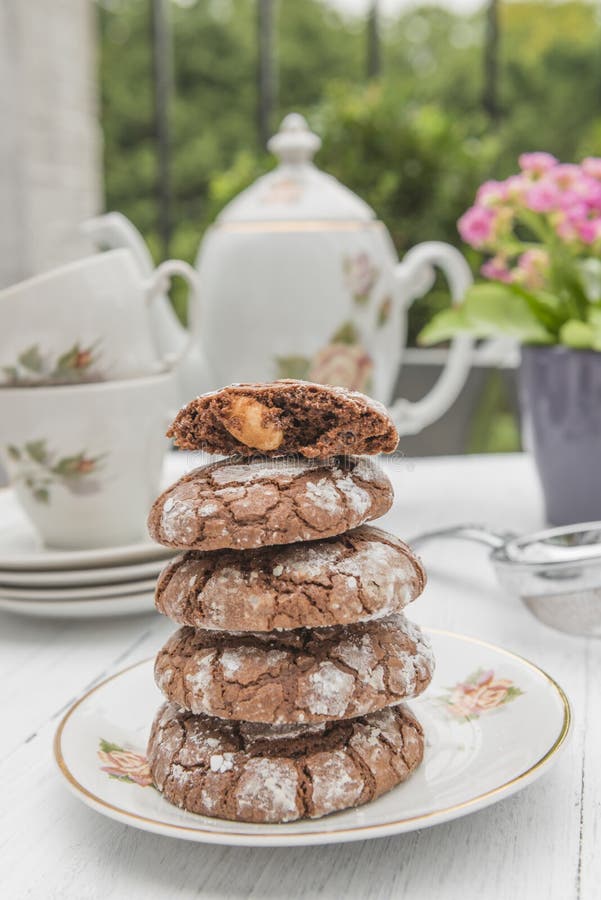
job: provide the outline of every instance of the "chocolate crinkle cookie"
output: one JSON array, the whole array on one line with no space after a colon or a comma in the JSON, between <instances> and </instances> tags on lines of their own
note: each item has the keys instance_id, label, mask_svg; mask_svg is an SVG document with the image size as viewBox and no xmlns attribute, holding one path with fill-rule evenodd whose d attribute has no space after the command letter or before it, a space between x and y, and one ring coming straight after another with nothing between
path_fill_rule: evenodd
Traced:
<instances>
[{"instance_id":1,"label":"chocolate crinkle cookie","mask_svg":"<svg viewBox=\"0 0 601 900\"><path fill-rule=\"evenodd\" d=\"M424 591L426 576L420 561L404 542L380 529L365 525L344 534L314 542L268 547L250 551L223 550L213 553L191 551L177 557L166 566L159 578L156 590L156 605L158 610L176 622L198 628L241 631L266 631L350 624L385 616L400 611Z\"/></svg>"},{"instance_id":2,"label":"chocolate crinkle cookie","mask_svg":"<svg viewBox=\"0 0 601 900\"><path fill-rule=\"evenodd\" d=\"M191 711L224 718L278 724L307 723L360 716L418 695L428 686L435 668L429 642L418 627L399 614L357 625L263 633L255 632L228 633L183 627L172 636L158 653L155 664L156 683L166 698Z\"/></svg>"},{"instance_id":3,"label":"chocolate crinkle cookie","mask_svg":"<svg viewBox=\"0 0 601 900\"><path fill-rule=\"evenodd\" d=\"M392 419L383 405L360 393L337 387L289 379L259 384L235 384L194 399L179 412L167 434L179 448L224 455L252 455L258 452L268 456L298 454L310 458L349 454L372 454L394 452L398 442L398 435Z\"/></svg>"},{"instance_id":4,"label":"chocolate crinkle cookie","mask_svg":"<svg viewBox=\"0 0 601 900\"><path fill-rule=\"evenodd\" d=\"M165 491L152 506L148 521L149 534L160 544L180 549L196 549L206 551L227 548L244 550L263 546L313 540L339 534L384 514L392 506L393 492L390 480L374 462L363 457L348 457L322 461L283 459L221 460L190 472Z\"/></svg>"},{"instance_id":5,"label":"chocolate crinkle cookie","mask_svg":"<svg viewBox=\"0 0 601 900\"><path fill-rule=\"evenodd\" d=\"M421 726L404 704L359 718L325 723L316 726L268 727L239 722L230 722L191 713L169 703L159 709L153 725L148 747L148 758L155 785L170 802L193 813L243 822L262 823L285 823L304 817L315 818L369 802L407 779L423 758L424 741Z\"/></svg>"}]
</instances>

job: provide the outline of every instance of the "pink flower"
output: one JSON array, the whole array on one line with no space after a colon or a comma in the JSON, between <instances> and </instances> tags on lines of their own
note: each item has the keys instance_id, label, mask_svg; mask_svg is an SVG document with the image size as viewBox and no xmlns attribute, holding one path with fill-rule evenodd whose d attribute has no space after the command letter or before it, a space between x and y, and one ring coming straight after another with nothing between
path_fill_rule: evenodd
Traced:
<instances>
[{"instance_id":1,"label":"pink flower","mask_svg":"<svg viewBox=\"0 0 601 900\"><path fill-rule=\"evenodd\" d=\"M505 181L506 191L508 200L514 202L520 202L523 198L526 192L530 187L531 181L522 175L511 175Z\"/></svg>"},{"instance_id":2,"label":"pink flower","mask_svg":"<svg viewBox=\"0 0 601 900\"><path fill-rule=\"evenodd\" d=\"M462 239L477 249L483 248L494 237L496 216L494 210L480 206L473 206L462 215L458 222L458 229Z\"/></svg>"},{"instance_id":3,"label":"pink flower","mask_svg":"<svg viewBox=\"0 0 601 900\"><path fill-rule=\"evenodd\" d=\"M587 215L588 209L587 205L581 194L577 191L573 189L569 189L559 193L558 208L573 217L583 216Z\"/></svg>"},{"instance_id":4,"label":"pink flower","mask_svg":"<svg viewBox=\"0 0 601 900\"><path fill-rule=\"evenodd\" d=\"M120 778L127 778L139 785L144 787L153 785L153 781L147 760L144 756L125 750L98 750L98 758L102 764L101 769L108 774Z\"/></svg>"},{"instance_id":5,"label":"pink flower","mask_svg":"<svg viewBox=\"0 0 601 900\"><path fill-rule=\"evenodd\" d=\"M549 176L556 185L563 189L568 189L578 184L582 176L582 171L579 165L573 164L557 164L549 174Z\"/></svg>"},{"instance_id":6,"label":"pink flower","mask_svg":"<svg viewBox=\"0 0 601 900\"><path fill-rule=\"evenodd\" d=\"M308 380L324 384L330 384L342 386L354 390L363 390L368 386L373 370L373 360L361 346L341 343L332 343L316 353L312 361L308 375Z\"/></svg>"},{"instance_id":7,"label":"pink flower","mask_svg":"<svg viewBox=\"0 0 601 900\"><path fill-rule=\"evenodd\" d=\"M594 219L582 219L573 223L578 236L583 243L588 244L594 244L601 236L601 219L596 218Z\"/></svg>"},{"instance_id":8,"label":"pink flower","mask_svg":"<svg viewBox=\"0 0 601 900\"><path fill-rule=\"evenodd\" d=\"M567 215L563 214L563 215L558 216L555 222L555 230L558 236L564 241L569 243L578 239L578 233L573 223Z\"/></svg>"},{"instance_id":9,"label":"pink flower","mask_svg":"<svg viewBox=\"0 0 601 900\"><path fill-rule=\"evenodd\" d=\"M529 175L539 177L547 173L558 164L558 160L552 155L546 152L539 151L539 152L524 153L519 156L519 165L521 170Z\"/></svg>"},{"instance_id":10,"label":"pink flower","mask_svg":"<svg viewBox=\"0 0 601 900\"><path fill-rule=\"evenodd\" d=\"M512 273L508 267L504 257L497 255L488 260L482 265L480 270L481 274L490 279L508 283L513 280Z\"/></svg>"},{"instance_id":11,"label":"pink flower","mask_svg":"<svg viewBox=\"0 0 601 900\"><path fill-rule=\"evenodd\" d=\"M587 157L582 161L581 166L583 172L592 178L601 180L601 158L597 157Z\"/></svg>"},{"instance_id":12,"label":"pink flower","mask_svg":"<svg viewBox=\"0 0 601 900\"><path fill-rule=\"evenodd\" d=\"M530 289L535 290L543 287L550 262L548 253L543 249L533 248L523 253L519 258L515 272L516 279Z\"/></svg>"},{"instance_id":13,"label":"pink flower","mask_svg":"<svg viewBox=\"0 0 601 900\"><path fill-rule=\"evenodd\" d=\"M347 286L354 298L358 301L363 301L367 300L370 292L378 277L379 271L366 252L361 252L345 259L344 264L345 281Z\"/></svg>"},{"instance_id":14,"label":"pink flower","mask_svg":"<svg viewBox=\"0 0 601 900\"><path fill-rule=\"evenodd\" d=\"M525 197L526 207L535 212L546 213L558 208L560 201L560 191L556 185L545 178L543 178L532 185L528 190Z\"/></svg>"},{"instance_id":15,"label":"pink flower","mask_svg":"<svg viewBox=\"0 0 601 900\"><path fill-rule=\"evenodd\" d=\"M490 180L483 183L479 188L476 195L476 206L493 206L499 204L507 199L507 190L505 182Z\"/></svg>"},{"instance_id":16,"label":"pink flower","mask_svg":"<svg viewBox=\"0 0 601 900\"><path fill-rule=\"evenodd\" d=\"M513 687L512 680L496 678L493 671L488 671L480 674L477 680L457 684L453 689L448 700L448 708L451 713L460 717L475 716L499 707L510 699L509 689Z\"/></svg>"}]
</instances>

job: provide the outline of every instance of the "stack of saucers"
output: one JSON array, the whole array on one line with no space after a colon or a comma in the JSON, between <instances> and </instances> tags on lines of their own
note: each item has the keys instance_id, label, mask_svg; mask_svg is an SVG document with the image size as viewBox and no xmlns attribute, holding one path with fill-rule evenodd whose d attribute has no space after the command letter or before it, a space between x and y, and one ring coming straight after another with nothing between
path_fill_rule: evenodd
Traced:
<instances>
[{"instance_id":1,"label":"stack of saucers","mask_svg":"<svg viewBox=\"0 0 601 900\"><path fill-rule=\"evenodd\" d=\"M167 443L163 432L177 401L176 365L187 345L176 354L162 351L152 311L173 275L182 275L194 291L197 275L186 263L172 259L163 264L148 278L129 250L120 249L81 259L0 291L0 464L11 483L0 510L0 608L31 614L62 615L122 614L149 607L151 579L165 553L148 541L145 524L148 508L158 490ZM30 525L14 512L17 501ZM11 533L16 514L19 539Z\"/></svg>"},{"instance_id":2,"label":"stack of saucers","mask_svg":"<svg viewBox=\"0 0 601 900\"><path fill-rule=\"evenodd\" d=\"M287 380L264 385L235 385L193 401L179 413L170 432L179 447L234 455L188 473L156 500L149 517L150 535L167 546L187 550L168 565L157 583L157 608L182 626L156 656L155 678L168 702L158 711L147 750L154 783L168 800L194 813L256 823L281 822L317 817L370 801L407 779L423 759L424 732L405 702L421 693L431 681L434 662L427 638L401 611L423 591L426 573L409 547L392 534L365 524L389 510L394 496L389 479L369 456L394 449L399 438L385 409L364 396L335 388Z\"/></svg>"},{"instance_id":3,"label":"stack of saucers","mask_svg":"<svg viewBox=\"0 0 601 900\"><path fill-rule=\"evenodd\" d=\"M170 551L147 540L132 544L113 547L84 550L53 550L45 547L21 508L12 489L0 490L0 609L28 616L79 618L126 615L151 611L153 607L154 582Z\"/></svg>"}]
</instances>

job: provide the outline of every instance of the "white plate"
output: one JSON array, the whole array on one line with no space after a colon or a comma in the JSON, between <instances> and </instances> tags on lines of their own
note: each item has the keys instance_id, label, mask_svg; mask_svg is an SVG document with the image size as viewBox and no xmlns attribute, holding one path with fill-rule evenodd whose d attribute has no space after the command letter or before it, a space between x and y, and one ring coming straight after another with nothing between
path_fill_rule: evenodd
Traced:
<instances>
[{"instance_id":1,"label":"white plate","mask_svg":"<svg viewBox=\"0 0 601 900\"><path fill-rule=\"evenodd\" d=\"M72 706L60 724L55 737L55 758L68 786L84 803L115 820L147 831L200 842L257 847L322 844L358 840L406 832L447 821L488 806L532 783L549 768L564 745L570 728L570 707L562 690L550 677L528 661L497 647L468 637L432 630L431 635L437 662L436 675L426 694L411 704L423 725L427 740L424 762L407 782L368 805L319 819L279 825L252 825L193 815L171 805L151 786L141 786L127 778L113 778L103 771L97 755L101 740L143 756L151 722L162 698L153 681L152 660L141 662L100 683ZM462 715L468 694L482 703L470 719ZM470 677L483 677L492 672L492 681L477 688L465 684ZM145 765L130 755L130 763Z\"/></svg>"},{"instance_id":2,"label":"white plate","mask_svg":"<svg viewBox=\"0 0 601 900\"><path fill-rule=\"evenodd\" d=\"M97 568L66 570L40 570L32 571L4 570L0 569L0 593L3 586L18 587L78 587L90 585L100 585L105 587L107 591L109 585L144 579L152 577L156 578L166 563L165 558L132 565L110 566Z\"/></svg>"},{"instance_id":3,"label":"white plate","mask_svg":"<svg viewBox=\"0 0 601 900\"><path fill-rule=\"evenodd\" d=\"M84 601L95 598L112 598L139 593L153 591L156 583L156 579L147 579L118 584L100 585L84 587L50 588L6 587L0 586L0 600L18 600L22 602L39 601L49 602L62 600L71 602Z\"/></svg>"},{"instance_id":4,"label":"white plate","mask_svg":"<svg viewBox=\"0 0 601 900\"><path fill-rule=\"evenodd\" d=\"M155 611L153 591L143 593L114 597L92 599L80 601L31 601L0 599L0 611L5 611L29 617L42 618L76 619L93 618L112 618L121 616L148 613Z\"/></svg>"}]
</instances>

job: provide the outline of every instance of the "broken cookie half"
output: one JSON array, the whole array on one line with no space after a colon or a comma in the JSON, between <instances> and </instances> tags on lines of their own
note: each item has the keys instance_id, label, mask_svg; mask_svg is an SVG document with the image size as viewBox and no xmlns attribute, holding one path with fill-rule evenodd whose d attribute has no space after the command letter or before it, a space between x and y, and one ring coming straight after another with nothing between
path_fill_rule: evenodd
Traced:
<instances>
[{"instance_id":1,"label":"broken cookie half","mask_svg":"<svg viewBox=\"0 0 601 900\"><path fill-rule=\"evenodd\" d=\"M289 379L263 384L237 384L197 397L180 410L167 434L180 449L201 450L210 453L228 455L235 454L249 456L259 453L269 456L278 456L299 454L308 458L321 458L338 455L392 453L398 444L398 435L392 419L383 405L362 394L337 387Z\"/></svg>"}]
</instances>

